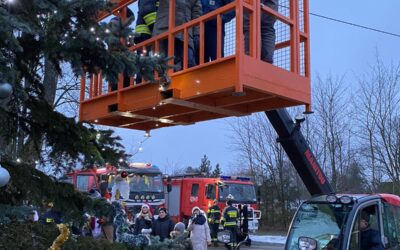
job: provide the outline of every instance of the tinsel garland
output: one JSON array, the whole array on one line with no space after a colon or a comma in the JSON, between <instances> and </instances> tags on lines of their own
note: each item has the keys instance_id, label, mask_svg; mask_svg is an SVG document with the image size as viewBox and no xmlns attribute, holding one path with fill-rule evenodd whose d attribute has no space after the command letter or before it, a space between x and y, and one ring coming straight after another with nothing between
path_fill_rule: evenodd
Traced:
<instances>
[{"instance_id":1,"label":"tinsel garland","mask_svg":"<svg viewBox=\"0 0 400 250\"><path fill-rule=\"evenodd\" d=\"M60 232L60 234L54 241L52 245L49 249L50 250L60 250L62 245L68 239L70 232L68 228L65 224L57 224L57 226Z\"/></svg>"}]
</instances>

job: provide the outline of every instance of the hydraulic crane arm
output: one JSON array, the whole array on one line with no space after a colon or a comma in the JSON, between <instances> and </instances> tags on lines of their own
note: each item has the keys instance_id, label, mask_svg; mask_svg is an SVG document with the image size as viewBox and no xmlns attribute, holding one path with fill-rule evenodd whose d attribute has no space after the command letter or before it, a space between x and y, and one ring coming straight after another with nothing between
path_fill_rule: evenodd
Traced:
<instances>
[{"instance_id":1,"label":"hydraulic crane arm","mask_svg":"<svg viewBox=\"0 0 400 250\"><path fill-rule=\"evenodd\" d=\"M334 193L334 191L311 151L309 146L300 130L300 123L294 123L286 109L279 109L277 110L265 111L265 113L278 135L278 139L300 176L307 189L311 195L321 195Z\"/></svg>"}]
</instances>

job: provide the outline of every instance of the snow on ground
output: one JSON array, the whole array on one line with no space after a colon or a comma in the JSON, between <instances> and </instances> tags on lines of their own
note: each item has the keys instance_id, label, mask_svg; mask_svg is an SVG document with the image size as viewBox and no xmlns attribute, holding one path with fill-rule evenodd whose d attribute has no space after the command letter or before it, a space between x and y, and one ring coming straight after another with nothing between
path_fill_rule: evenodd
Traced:
<instances>
[{"instance_id":1,"label":"snow on ground","mask_svg":"<svg viewBox=\"0 0 400 250\"><path fill-rule=\"evenodd\" d=\"M250 235L250 239L253 241L257 242L270 243L281 244L285 244L286 240L286 236L281 236L263 235Z\"/></svg>"}]
</instances>

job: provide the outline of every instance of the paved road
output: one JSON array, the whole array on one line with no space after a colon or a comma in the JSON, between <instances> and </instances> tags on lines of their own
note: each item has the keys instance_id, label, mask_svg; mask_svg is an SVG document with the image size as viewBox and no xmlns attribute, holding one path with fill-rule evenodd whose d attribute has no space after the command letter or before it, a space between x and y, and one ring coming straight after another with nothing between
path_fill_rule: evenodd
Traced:
<instances>
[{"instance_id":1,"label":"paved road","mask_svg":"<svg viewBox=\"0 0 400 250\"><path fill-rule=\"evenodd\" d=\"M284 245L280 244L261 243L257 242L253 242L252 246L250 247L248 247L244 246L239 249L242 250L248 250L252 249L261 250L282 250L284 249ZM215 247L210 247L207 249L212 250L226 250L226 248L222 247L222 246L217 248Z\"/></svg>"}]
</instances>

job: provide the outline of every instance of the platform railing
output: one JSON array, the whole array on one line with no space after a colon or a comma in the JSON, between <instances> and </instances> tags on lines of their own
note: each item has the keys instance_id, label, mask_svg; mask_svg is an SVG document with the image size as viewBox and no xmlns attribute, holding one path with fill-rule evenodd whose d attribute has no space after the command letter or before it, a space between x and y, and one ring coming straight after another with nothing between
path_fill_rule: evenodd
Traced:
<instances>
[{"instance_id":1,"label":"platform railing","mask_svg":"<svg viewBox=\"0 0 400 250\"><path fill-rule=\"evenodd\" d=\"M261 61L261 39L260 24L262 12L277 18L275 25L276 33L276 39L274 61L274 66L308 78L310 73L309 50L309 35L308 0L280 0L278 12L261 4L259 0L237 0L220 8L181 25L175 27L175 0L169 0L169 27L167 32L151 38L143 42L129 47L132 52L155 56L164 56L162 49L163 39L168 41L168 50L166 54L170 57L175 56L175 36L183 33L183 64L181 69L168 71L171 77L228 60L235 60L236 68L235 72L238 80L235 86L235 92L241 92L243 87L241 80L242 71L246 69L242 59L246 56L251 57ZM143 80L138 83L135 76L130 77L128 86L124 85L124 76L120 73L117 90L111 90L110 84L104 82L101 72L89 77L89 81L83 76L81 80L80 102L85 102L125 90L142 86L150 83ZM215 60L208 61L204 58L205 44L205 23L216 19L217 27L217 56ZM200 41L198 51L199 59L197 65L193 67L188 67L189 30L198 28L200 32ZM247 55L244 48L243 19L245 14L249 16L249 52ZM135 0L123 0L113 12L125 17L125 7L135 2ZM229 23L223 23L222 17L232 10L236 15ZM105 18L108 14L102 13L100 18ZM223 28L225 29L225 37L221 36ZM170 60L169 64L173 65L174 61ZM224 43L224 51L222 51L222 43Z\"/></svg>"}]
</instances>

